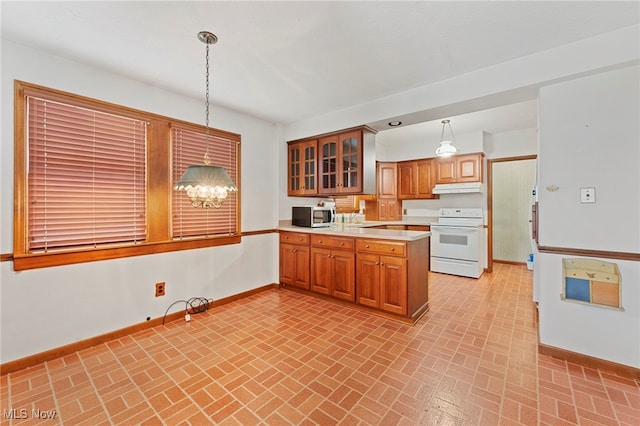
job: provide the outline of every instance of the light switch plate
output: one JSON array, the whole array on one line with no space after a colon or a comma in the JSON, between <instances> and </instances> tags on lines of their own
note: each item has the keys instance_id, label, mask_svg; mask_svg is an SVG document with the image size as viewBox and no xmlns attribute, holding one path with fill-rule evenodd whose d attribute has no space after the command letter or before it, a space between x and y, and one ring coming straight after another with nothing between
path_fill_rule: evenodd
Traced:
<instances>
[{"instance_id":1,"label":"light switch plate","mask_svg":"<svg viewBox=\"0 0 640 426\"><path fill-rule=\"evenodd\" d=\"M595 195L595 188L593 187L588 187L586 188L580 188L580 199L581 203L594 203L596 202Z\"/></svg>"}]
</instances>

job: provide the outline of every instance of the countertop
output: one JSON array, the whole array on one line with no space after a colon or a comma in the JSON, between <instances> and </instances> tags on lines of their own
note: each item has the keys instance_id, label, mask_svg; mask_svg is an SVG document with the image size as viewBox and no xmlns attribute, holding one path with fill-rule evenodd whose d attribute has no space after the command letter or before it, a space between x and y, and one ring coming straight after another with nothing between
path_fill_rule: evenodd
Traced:
<instances>
[{"instance_id":1,"label":"countertop","mask_svg":"<svg viewBox=\"0 0 640 426\"><path fill-rule=\"evenodd\" d=\"M291 221L280 221L279 230L283 231L340 236L347 237L370 238L394 240L407 241L414 241L429 237L432 233L428 231L414 231L402 230L380 229L371 229L371 227L383 225L427 225L438 220L429 218L423 218L413 219L408 220L398 221L366 221L360 224L355 223L345 224L338 224L327 227L316 228L300 227L291 225Z\"/></svg>"}]
</instances>

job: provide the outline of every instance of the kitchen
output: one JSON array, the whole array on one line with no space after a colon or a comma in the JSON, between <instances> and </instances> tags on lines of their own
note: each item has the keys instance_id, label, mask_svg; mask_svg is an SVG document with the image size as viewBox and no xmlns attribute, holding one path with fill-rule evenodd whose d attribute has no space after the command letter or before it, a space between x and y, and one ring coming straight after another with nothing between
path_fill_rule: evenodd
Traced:
<instances>
[{"instance_id":1,"label":"kitchen","mask_svg":"<svg viewBox=\"0 0 640 426\"><path fill-rule=\"evenodd\" d=\"M309 232L312 238L320 231L323 238L332 235L361 238L409 238L412 231L430 231L429 251L423 254L419 268L430 271L479 278L487 267L488 236L485 219L487 200L485 170L484 139L490 140L489 132L476 132L455 138L450 122L442 122L442 138L455 141L454 145L463 155L439 158L424 150L425 125L417 125L377 132L367 127L341 131L338 139L346 140L356 135L358 142L357 160L351 159L351 152L337 155L337 164L357 164L348 175L332 164L328 153L337 150L324 148L334 140L334 135L324 135L288 142L287 152L289 164L287 168L288 193L297 205L292 207L294 220L281 220L281 241L281 284L315 291L316 258L308 253L308 243L297 247L289 245L295 234ZM503 131L509 126L529 128L535 125L535 102L527 102L492 112L503 117L526 117L520 120L504 120ZM346 269L336 286L351 288L342 299L354 302L360 297L360 254L356 254L355 265ZM524 153L535 152L535 132L519 131L521 140L512 134L511 145L516 145ZM381 152L385 147L384 142L391 145L399 161L375 161L366 152L376 150L376 159L382 157L377 148L380 139ZM460 123L479 122L501 122L497 120L481 120L478 113L459 117ZM312 207L319 195L332 195L332 190L340 204L336 220L334 200L318 200L318 207ZM428 299L416 304L425 307L418 312L402 312L414 322L425 312ZM415 294L406 291L407 283L400 283L404 296L410 302ZM352 254L344 251L345 261L354 262ZM346 197L342 193L376 193ZM384 302L372 303L367 298L368 306L383 306ZM317 223L310 219L314 208L318 218ZM414 155L403 147L418 147ZM326 295L332 292L324 286L319 291ZM419 280L427 287L427 278L424 274ZM426 206L424 210L406 208L410 205L414 207ZM520 243L530 247L529 237ZM450 208L458 202L464 208ZM526 216L519 219L528 227ZM411 134L416 135L416 144L412 143ZM402 140L402 144L393 144L393 140ZM303 276L296 280L296 270ZM528 137L529 146L521 139ZM342 182L342 177L354 179ZM385 293L382 281L380 293ZM336 257L327 252L327 258ZM477 202L481 207L472 207Z\"/></svg>"},{"instance_id":2,"label":"kitchen","mask_svg":"<svg viewBox=\"0 0 640 426\"><path fill-rule=\"evenodd\" d=\"M367 123L386 125L390 118L417 111L432 111L429 121L440 127L439 118L451 117L458 145L466 152L484 152L488 159L539 153L540 172L541 241L550 247L562 247L569 241L576 247L594 247L602 251L638 253L638 239L623 229L625 225L637 232L637 208L624 210L630 204L637 207L638 155L619 156L623 166L605 162L609 177L569 174L563 158L579 159L595 171L605 160L600 149L607 133L589 134L590 129L616 129L621 151L637 154L637 102L630 94L637 93L637 59L637 25L537 54L520 61L495 66L490 74L480 71L399 95L385 108L380 101L283 126L216 105L212 106L217 126L242 134L242 243L227 246L16 272L6 256L1 263L3 344L2 363L26 357L145 321L146 316L161 317L167 302L149 296L149 289L155 281L166 281L168 298L177 299L205 293L218 300L278 282L277 234L263 231L278 228L278 221L290 219L291 207L300 200L286 195L286 141ZM608 312L560 301L558 279L561 255L550 252L541 254L538 273L545 284L541 296L541 343L639 368L638 319L638 261L622 260L624 311ZM147 85L102 68L67 59L3 38L2 92L12 94L13 79L21 79L194 122L201 122L202 106L198 94L188 97ZM472 105L451 113L451 105L482 100L484 107L495 107L496 94L530 91L534 100L539 86L543 86L536 106L539 123L532 127L489 134L456 129L455 117L474 109ZM13 159L12 96L2 96L2 154L1 251L3 256L12 251ZM438 136L426 140L417 134L400 146L384 139L403 129L380 131L376 136L376 160L394 162L431 156L438 144ZM440 208L478 208L489 211L485 194L449 195L436 200L404 200L407 216L433 217ZM573 205L578 187L597 187L599 200L594 206ZM610 212L620 209L622 217L607 236L593 225L609 220ZM603 87L612 87L619 104L599 102L607 92ZM588 57L583 64L557 58L572 58L574 50L579 57ZM200 81L200 68L195 66L192 78ZM25 315L24 301L29 301L29 315ZM625 198L616 195L611 188L620 189ZM575 324L590 324L587 331ZM246 259L251 259L252 268L246 268ZM68 300L79 301L69 309ZM567 126L579 136L567 134ZM627 334L610 332L627 329Z\"/></svg>"}]
</instances>

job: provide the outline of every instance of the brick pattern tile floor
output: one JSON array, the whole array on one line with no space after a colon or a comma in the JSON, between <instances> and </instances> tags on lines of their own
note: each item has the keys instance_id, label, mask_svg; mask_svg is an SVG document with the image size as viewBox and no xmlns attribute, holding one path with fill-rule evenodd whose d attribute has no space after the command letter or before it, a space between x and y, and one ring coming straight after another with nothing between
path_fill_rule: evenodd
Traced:
<instances>
[{"instance_id":1,"label":"brick pattern tile floor","mask_svg":"<svg viewBox=\"0 0 640 426\"><path fill-rule=\"evenodd\" d=\"M190 425L210 424L233 425L504 425L519 424L640 425L640 381L536 354L537 334L532 291L532 274L524 266L495 264L495 271L478 280L430 273L431 310L413 326L287 290L272 290L192 316L192 322L176 321L1 377L2 425L54 424L73 425Z\"/></svg>"}]
</instances>

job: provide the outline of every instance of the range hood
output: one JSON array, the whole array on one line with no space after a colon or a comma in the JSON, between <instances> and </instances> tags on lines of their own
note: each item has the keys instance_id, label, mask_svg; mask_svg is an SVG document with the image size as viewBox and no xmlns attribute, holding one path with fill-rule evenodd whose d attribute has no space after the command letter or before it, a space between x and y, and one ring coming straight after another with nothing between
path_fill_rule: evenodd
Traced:
<instances>
[{"instance_id":1,"label":"range hood","mask_svg":"<svg viewBox=\"0 0 640 426\"><path fill-rule=\"evenodd\" d=\"M434 194L448 194L471 193L480 193L484 192L484 184L480 182L467 182L463 183L441 184L436 184L432 192Z\"/></svg>"}]
</instances>

